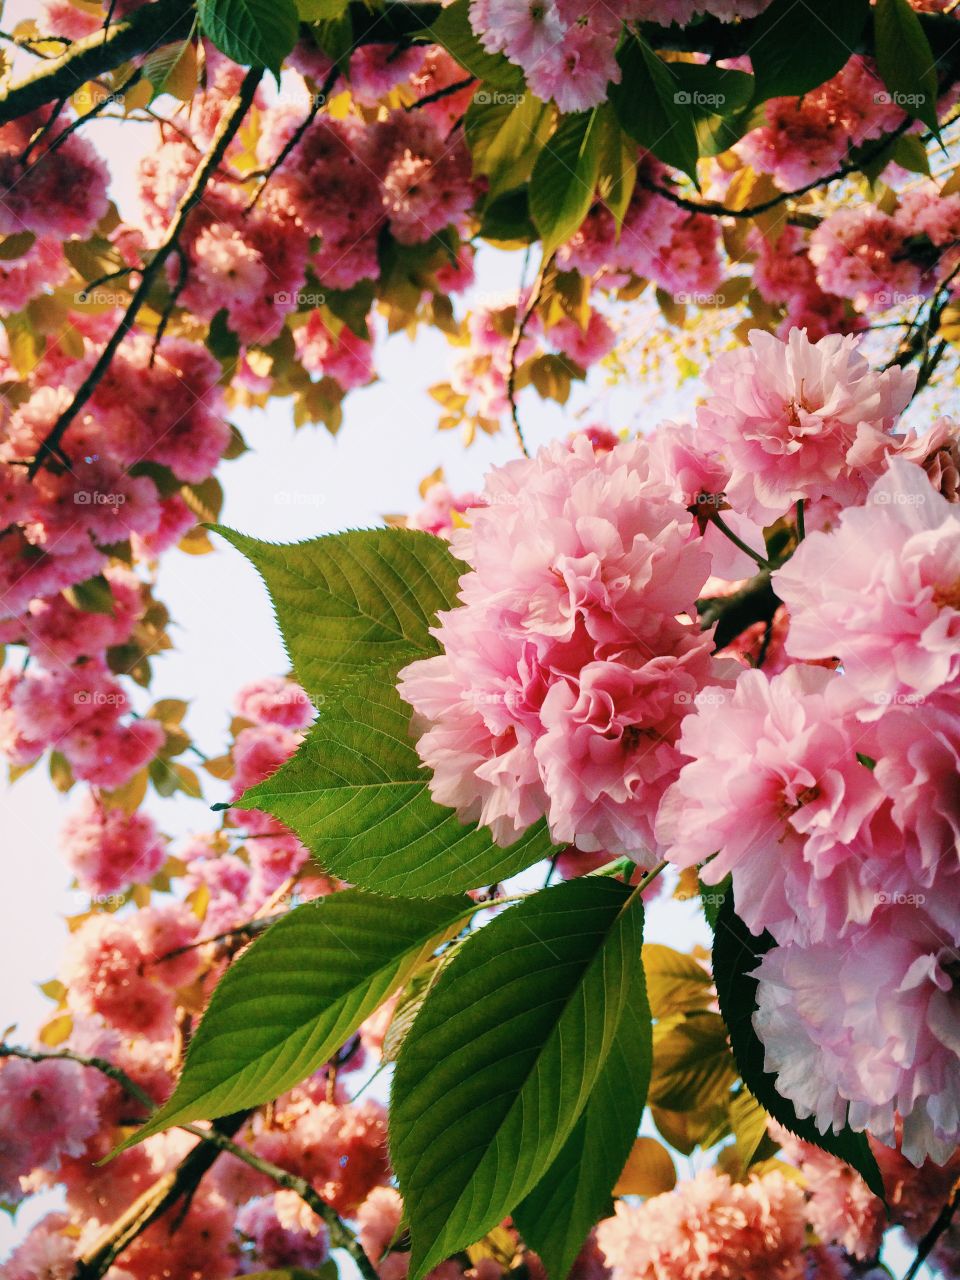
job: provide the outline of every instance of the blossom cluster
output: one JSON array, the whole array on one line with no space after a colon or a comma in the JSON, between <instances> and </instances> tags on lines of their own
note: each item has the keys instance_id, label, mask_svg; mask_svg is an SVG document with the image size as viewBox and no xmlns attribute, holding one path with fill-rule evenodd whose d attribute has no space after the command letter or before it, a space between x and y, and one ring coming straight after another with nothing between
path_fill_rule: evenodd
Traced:
<instances>
[{"instance_id":1,"label":"blossom cluster","mask_svg":"<svg viewBox=\"0 0 960 1280\"><path fill-rule=\"evenodd\" d=\"M594 445L585 435L492 471L479 498L449 533L451 549L465 564L457 607L439 616L440 655L413 663L399 674L434 797L507 844L543 816L556 844L629 856L647 868L663 857L716 886L730 876L738 913L754 934L770 933L777 944L761 960L755 1025L781 1092L823 1131L850 1122L916 1160L949 1158L960 1139L957 969L960 818L955 781L960 754L960 506L955 501L956 425L940 419L923 438L896 428L913 392L913 375L897 368L875 373L849 336L811 340L795 329L785 342L761 332L710 369L696 427L664 423L646 439ZM759 654L739 641L715 655L713 631L697 623L699 598L718 605L751 587L761 588L776 593Z\"/></svg>"}]
</instances>

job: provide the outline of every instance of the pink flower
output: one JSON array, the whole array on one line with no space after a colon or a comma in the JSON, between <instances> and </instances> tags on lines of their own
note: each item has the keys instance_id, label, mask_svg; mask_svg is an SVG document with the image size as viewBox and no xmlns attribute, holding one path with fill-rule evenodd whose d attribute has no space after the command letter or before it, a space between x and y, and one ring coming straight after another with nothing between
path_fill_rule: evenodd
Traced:
<instances>
[{"instance_id":1,"label":"pink flower","mask_svg":"<svg viewBox=\"0 0 960 1280\"><path fill-rule=\"evenodd\" d=\"M87 792L78 808L69 816L62 829L61 838L67 860L82 887L93 893L106 895L121 892L134 883L147 884L164 862L164 845L151 818L145 813L126 814L122 809L106 809L92 792Z\"/></svg>"},{"instance_id":2,"label":"pink flower","mask_svg":"<svg viewBox=\"0 0 960 1280\"><path fill-rule=\"evenodd\" d=\"M262 677L243 686L234 696L234 707L238 715L257 724L266 725L273 724L289 730L304 729L314 718L314 705L308 694L295 681L279 677Z\"/></svg>"},{"instance_id":3,"label":"pink flower","mask_svg":"<svg viewBox=\"0 0 960 1280\"><path fill-rule=\"evenodd\" d=\"M272 1195L253 1200L241 1207L236 1217L236 1230L252 1240L258 1260L265 1268L318 1268L326 1259L329 1253L326 1227L292 1192L279 1191Z\"/></svg>"},{"instance_id":4,"label":"pink flower","mask_svg":"<svg viewBox=\"0 0 960 1280\"><path fill-rule=\"evenodd\" d=\"M922 907L905 904L888 906L873 925L855 930L841 943L831 940L807 946L778 946L766 952L756 973L759 981L754 1025L765 1048L765 1068L777 1075L777 1090L791 1101L800 1117L812 1117L821 1133L848 1123L857 1131L866 1129L887 1145L894 1144L902 1120L902 1154L918 1165L928 1156L941 1163L951 1156L960 1139L960 1007L955 980L957 935L943 930Z\"/></svg>"},{"instance_id":5,"label":"pink flower","mask_svg":"<svg viewBox=\"0 0 960 1280\"><path fill-rule=\"evenodd\" d=\"M453 551L472 567L460 580L462 607L441 615L442 655L413 664L400 673L401 694L416 709L420 757L432 770L433 799L456 809L462 821L480 820L505 845L544 814L557 842L576 841L581 848L628 852L643 864L653 857L653 819L660 797L680 766L675 744L682 719L691 709L698 687L720 675L710 656L710 637L677 616L690 611L708 570L708 558L691 537L692 519L650 475L648 451L641 441L597 449L582 435L492 472L467 527L453 533Z\"/></svg>"},{"instance_id":6,"label":"pink flower","mask_svg":"<svg viewBox=\"0 0 960 1280\"><path fill-rule=\"evenodd\" d=\"M7 1058L0 1067L0 1193L6 1201L18 1202L24 1194L19 1180L35 1170L57 1170L61 1156L80 1156L100 1124L98 1103L108 1084L104 1077L73 1062L54 1060L36 1062Z\"/></svg>"},{"instance_id":7,"label":"pink flower","mask_svg":"<svg viewBox=\"0 0 960 1280\"><path fill-rule=\"evenodd\" d=\"M856 348L856 339L831 336L812 344L803 331L792 330L785 342L756 329L750 333L750 347L721 355L705 376L710 395L697 412L701 429L730 465L731 477L726 496L735 509L768 524L795 502L829 496L845 501L856 500L867 484L859 469L883 457L883 438L910 400L915 379L913 373L895 368L875 374ZM851 465L851 455L860 440L858 466ZM868 449L862 442L866 432L871 432Z\"/></svg>"},{"instance_id":8,"label":"pink flower","mask_svg":"<svg viewBox=\"0 0 960 1280\"><path fill-rule=\"evenodd\" d=\"M801 1141L785 1130L775 1127L772 1135L782 1148L780 1157L798 1166L805 1180L807 1195L806 1214L809 1222L821 1240L827 1243L841 1245L846 1253L863 1262L878 1255L888 1219L882 1201L871 1192L861 1177L846 1163L817 1147Z\"/></svg>"},{"instance_id":9,"label":"pink flower","mask_svg":"<svg viewBox=\"0 0 960 1280\"><path fill-rule=\"evenodd\" d=\"M68 1215L60 1213L47 1215L34 1226L4 1264L5 1280L68 1280L73 1273L78 1252L78 1247Z\"/></svg>"},{"instance_id":10,"label":"pink flower","mask_svg":"<svg viewBox=\"0 0 960 1280\"><path fill-rule=\"evenodd\" d=\"M930 289L919 264L910 258L907 243L910 232L896 219L870 203L861 206L841 208L827 216L811 235L810 258L816 267L818 282L825 291L851 300L858 310L885 310L895 305L918 301Z\"/></svg>"},{"instance_id":11,"label":"pink flower","mask_svg":"<svg viewBox=\"0 0 960 1280\"><path fill-rule=\"evenodd\" d=\"M700 871L705 883L717 884L730 872L740 915L755 934L767 929L779 940L820 939L871 919L882 888L906 890L910 882L902 835L893 823L888 802L871 771L857 756L872 749L863 727L846 703L844 678L822 668L794 667L770 679L757 669L742 672L732 692L706 687L697 699L697 713L683 721L678 749L691 758L664 798L657 820L657 837L667 848L667 856L681 866L693 866L717 853Z\"/></svg>"},{"instance_id":12,"label":"pink flower","mask_svg":"<svg viewBox=\"0 0 960 1280\"><path fill-rule=\"evenodd\" d=\"M618 1200L614 1217L601 1221L597 1228L597 1241L611 1268L613 1280L801 1280L803 1273L802 1253L805 1231L803 1195L799 1187L776 1171L743 1184L731 1183L729 1176L707 1168L689 1181L681 1182L674 1191L652 1197L637 1207Z\"/></svg>"},{"instance_id":13,"label":"pink flower","mask_svg":"<svg viewBox=\"0 0 960 1280\"><path fill-rule=\"evenodd\" d=\"M456 527L454 515L467 511L481 501L473 492L455 494L444 481L438 481L428 486L423 495L424 505L406 518L406 527L425 531L439 536L450 537Z\"/></svg>"},{"instance_id":14,"label":"pink flower","mask_svg":"<svg viewBox=\"0 0 960 1280\"><path fill-rule=\"evenodd\" d=\"M294 338L298 355L305 369L312 374L332 377L344 391L369 383L374 376L372 344L357 335L346 325L341 325L336 335L332 332L319 311L312 311L305 325L295 330Z\"/></svg>"},{"instance_id":15,"label":"pink flower","mask_svg":"<svg viewBox=\"0 0 960 1280\"><path fill-rule=\"evenodd\" d=\"M796 658L840 657L847 681L878 715L886 705L916 702L955 682L960 674L960 510L933 489L925 472L917 465L893 457L886 474L872 486L865 506L844 510L835 532L810 534L787 564L774 575L774 588L787 605L792 618L787 651Z\"/></svg>"}]
</instances>

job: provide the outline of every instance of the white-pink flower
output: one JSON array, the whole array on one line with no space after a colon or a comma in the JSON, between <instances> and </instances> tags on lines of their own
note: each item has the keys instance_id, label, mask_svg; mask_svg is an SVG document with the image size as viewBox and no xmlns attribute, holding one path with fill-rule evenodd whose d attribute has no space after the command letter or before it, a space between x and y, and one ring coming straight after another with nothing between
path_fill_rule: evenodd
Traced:
<instances>
[{"instance_id":1,"label":"white-pink flower","mask_svg":"<svg viewBox=\"0 0 960 1280\"><path fill-rule=\"evenodd\" d=\"M773 578L774 587L789 609L792 621L786 649L794 658L840 658L847 681L867 704L863 715L878 716L887 706L915 705L941 689L956 693L960 669L960 509L934 490L925 471L918 465L894 457L887 472L874 485L864 506L845 510L832 533L812 533Z\"/></svg>"},{"instance_id":2,"label":"white-pink flower","mask_svg":"<svg viewBox=\"0 0 960 1280\"><path fill-rule=\"evenodd\" d=\"M867 1130L889 1146L897 1143L898 1120L902 1120L902 1152L916 1165L929 1156L941 1164L952 1155L960 1139L960 998L956 928L947 932L920 905L903 903L888 906L872 925L858 929L842 941L831 940L808 946L774 947L765 954L758 969L757 1009L753 1023L765 1048L765 1068L777 1075L777 1090L792 1101L799 1117L812 1117L821 1132L848 1124L855 1130Z\"/></svg>"},{"instance_id":3,"label":"white-pink flower","mask_svg":"<svg viewBox=\"0 0 960 1280\"><path fill-rule=\"evenodd\" d=\"M886 435L911 398L916 374L896 368L877 374L858 351L856 338L831 335L812 343L803 330L793 329L784 341L758 329L749 334L749 347L722 354L704 377L710 391L697 419L710 444L722 453L732 472L727 497L736 510L769 524L797 501L831 497L847 503L863 496L886 451L892 451L896 443Z\"/></svg>"}]
</instances>

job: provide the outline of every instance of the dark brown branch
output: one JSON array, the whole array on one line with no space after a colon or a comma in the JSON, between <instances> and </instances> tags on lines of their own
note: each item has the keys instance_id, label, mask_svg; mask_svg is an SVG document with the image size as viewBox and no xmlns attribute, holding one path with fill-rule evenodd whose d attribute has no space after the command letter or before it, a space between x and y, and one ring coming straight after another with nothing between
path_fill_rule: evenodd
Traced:
<instances>
[{"instance_id":1,"label":"dark brown branch","mask_svg":"<svg viewBox=\"0 0 960 1280\"><path fill-rule=\"evenodd\" d=\"M190 0L157 0L134 9L129 17L111 25L108 31L100 29L73 44L60 56L43 62L30 75L0 94L0 125L29 113L60 97L67 98L82 84L118 67L130 59L164 45L187 37L192 29L196 13Z\"/></svg>"},{"instance_id":2,"label":"dark brown branch","mask_svg":"<svg viewBox=\"0 0 960 1280\"><path fill-rule=\"evenodd\" d=\"M864 151L857 159L846 162L833 171L791 191L780 193L763 201L738 209L727 207L721 202L687 199L671 189L638 176L637 185L662 197L687 212L739 219L749 219L760 215L777 207L861 170L877 158L915 123L911 118L905 118L895 130L888 134L875 146Z\"/></svg>"},{"instance_id":3,"label":"dark brown branch","mask_svg":"<svg viewBox=\"0 0 960 1280\"><path fill-rule=\"evenodd\" d=\"M515 434L521 450L525 457L530 456L520 424L516 396L517 360L519 348L527 326L542 294L547 274L553 262L553 254L542 262L527 305L521 308L519 299L508 355L509 362L507 384L507 392Z\"/></svg>"},{"instance_id":4,"label":"dark brown branch","mask_svg":"<svg viewBox=\"0 0 960 1280\"><path fill-rule=\"evenodd\" d=\"M410 104L405 107L406 112L412 112L454 95L469 87L476 81L476 76L467 76L467 77L430 93Z\"/></svg>"},{"instance_id":5,"label":"dark brown branch","mask_svg":"<svg viewBox=\"0 0 960 1280\"><path fill-rule=\"evenodd\" d=\"M256 206L272 177L298 145L328 100L339 74L339 69L335 64L326 77L318 93L314 95L310 110L291 135L276 158L264 173L261 182L246 208L245 212L249 213Z\"/></svg>"},{"instance_id":6,"label":"dark brown branch","mask_svg":"<svg viewBox=\"0 0 960 1280\"><path fill-rule=\"evenodd\" d=\"M917 1253L912 1263L903 1280L915 1280L923 1265L938 1241L950 1226L960 1203L960 1181L955 1185L949 1200L944 1206L934 1223L918 1244Z\"/></svg>"},{"instance_id":7,"label":"dark brown branch","mask_svg":"<svg viewBox=\"0 0 960 1280\"><path fill-rule=\"evenodd\" d=\"M123 339L133 326L137 316L166 260L175 249L187 218L218 167L250 106L263 72L262 67L247 72L237 96L221 118L208 155L196 171L178 206L166 235L151 260L143 269L140 281L122 319L68 406L57 420L43 441L29 468L29 475L33 477L49 458L56 457L70 465L62 450L63 437L79 412L90 398L110 364Z\"/></svg>"},{"instance_id":8,"label":"dark brown branch","mask_svg":"<svg viewBox=\"0 0 960 1280\"><path fill-rule=\"evenodd\" d=\"M206 1129L193 1125L179 1126L200 1140L201 1146L192 1150L176 1170L162 1178L132 1205L98 1242L95 1256L85 1255L74 1274L74 1278L100 1276L129 1243L152 1222L181 1199L188 1203L201 1178L220 1152L229 1153L272 1180L278 1187L295 1192L327 1226L331 1245L349 1252L365 1280L377 1280L377 1273L359 1242L333 1208L322 1199L310 1183L233 1142L231 1135L237 1132L251 1112L243 1112L220 1122L219 1126ZM14 1057L34 1062L51 1059L71 1061L85 1067L95 1069L116 1082L151 1111L155 1108L154 1100L121 1069L102 1058L81 1056L68 1049L38 1052L0 1044L0 1057ZM191 1159L204 1145L208 1148L206 1163Z\"/></svg>"},{"instance_id":9,"label":"dark brown branch","mask_svg":"<svg viewBox=\"0 0 960 1280\"><path fill-rule=\"evenodd\" d=\"M73 1280L100 1280L129 1245L151 1225L182 1200L188 1202L204 1176L219 1156L221 1149L212 1139L211 1135L204 1134L205 1139L190 1151L177 1167L160 1178L149 1188L113 1223L102 1234L78 1261L73 1272ZM230 1139L249 1118L250 1112L243 1111L218 1121L215 1132Z\"/></svg>"}]
</instances>

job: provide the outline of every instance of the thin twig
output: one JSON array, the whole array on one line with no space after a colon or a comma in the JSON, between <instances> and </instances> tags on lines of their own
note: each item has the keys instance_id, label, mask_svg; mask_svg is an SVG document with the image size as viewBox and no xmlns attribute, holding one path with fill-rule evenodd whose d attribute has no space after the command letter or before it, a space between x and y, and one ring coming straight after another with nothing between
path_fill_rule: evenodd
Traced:
<instances>
[{"instance_id":1,"label":"thin twig","mask_svg":"<svg viewBox=\"0 0 960 1280\"><path fill-rule=\"evenodd\" d=\"M63 452L61 443L66 432L79 412L91 397L110 364L123 339L131 329L162 267L177 245L187 219L219 165L249 108L263 73L263 68L253 68L246 73L240 89L229 110L224 113L206 159L196 171L187 189L181 198L167 233L151 260L142 270L140 282L120 322L73 398L39 446L37 454L29 466L28 473L32 479L49 457L57 457L69 467L70 461Z\"/></svg>"},{"instance_id":2,"label":"thin twig","mask_svg":"<svg viewBox=\"0 0 960 1280\"><path fill-rule=\"evenodd\" d=\"M921 1268L938 1241L949 1227L960 1203L960 1181L954 1187L950 1198L931 1227L919 1243L915 1257L903 1280L916 1280Z\"/></svg>"},{"instance_id":3,"label":"thin twig","mask_svg":"<svg viewBox=\"0 0 960 1280\"><path fill-rule=\"evenodd\" d=\"M310 110L294 131L276 158L264 173L260 184L246 207L245 213L251 212L257 204L264 192L270 180L300 142L328 100L339 74L339 68L335 65L327 75L319 92L313 96Z\"/></svg>"},{"instance_id":4,"label":"thin twig","mask_svg":"<svg viewBox=\"0 0 960 1280\"><path fill-rule=\"evenodd\" d=\"M508 356L509 363L508 367L507 392L515 434L524 457L530 457L519 419L516 396L517 361L519 349L528 323L541 297L547 273L553 261L554 254L542 261L529 301L525 307L521 307L519 300Z\"/></svg>"},{"instance_id":5,"label":"thin twig","mask_svg":"<svg viewBox=\"0 0 960 1280\"><path fill-rule=\"evenodd\" d=\"M415 111L451 96L467 88L476 81L476 76L470 76L438 89L407 105L404 109L407 113Z\"/></svg>"},{"instance_id":6,"label":"thin twig","mask_svg":"<svg viewBox=\"0 0 960 1280\"><path fill-rule=\"evenodd\" d=\"M229 1137L215 1130L205 1130L186 1124L185 1130L240 1160L252 1168L262 1173L283 1189L293 1191L327 1226L331 1247L345 1249L353 1259L364 1280L378 1280L377 1272L357 1238L331 1206L323 1200L308 1181L283 1169L246 1148L233 1142Z\"/></svg>"},{"instance_id":7,"label":"thin twig","mask_svg":"<svg viewBox=\"0 0 960 1280\"><path fill-rule=\"evenodd\" d=\"M740 209L731 208L720 202L689 199L666 187L638 175L636 185L660 196L687 212L737 219L749 219L771 210L786 202L798 199L814 190L859 171L880 155L913 125L913 119L908 117L895 130L884 136L876 146L867 150L857 159L846 162L835 170L791 191L779 193L775 196Z\"/></svg>"}]
</instances>

